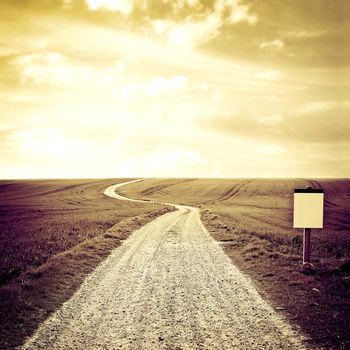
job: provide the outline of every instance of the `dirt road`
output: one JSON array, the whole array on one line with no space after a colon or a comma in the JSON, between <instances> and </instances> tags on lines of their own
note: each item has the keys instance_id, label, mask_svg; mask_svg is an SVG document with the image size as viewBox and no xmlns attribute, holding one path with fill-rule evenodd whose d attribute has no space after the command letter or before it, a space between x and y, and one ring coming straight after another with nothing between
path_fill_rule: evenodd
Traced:
<instances>
[{"instance_id":1,"label":"dirt road","mask_svg":"<svg viewBox=\"0 0 350 350\"><path fill-rule=\"evenodd\" d=\"M50 317L24 345L22 349L225 349L303 349L300 336L292 332L290 326L261 298L248 278L235 267L202 225L197 208L176 205L177 211L167 213L136 231L99 266L85 281L75 295ZM121 184L106 188L105 194L123 200L115 191Z\"/></svg>"}]
</instances>

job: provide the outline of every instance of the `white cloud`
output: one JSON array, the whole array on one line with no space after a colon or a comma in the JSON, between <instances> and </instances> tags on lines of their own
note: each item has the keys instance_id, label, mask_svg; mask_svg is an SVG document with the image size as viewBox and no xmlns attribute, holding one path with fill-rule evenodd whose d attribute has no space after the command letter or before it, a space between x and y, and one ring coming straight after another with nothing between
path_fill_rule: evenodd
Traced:
<instances>
[{"instance_id":1,"label":"white cloud","mask_svg":"<svg viewBox=\"0 0 350 350\"><path fill-rule=\"evenodd\" d=\"M9 173L12 176L24 178L78 177L81 174L88 174L93 177L103 177L106 173L115 174L119 165L119 161L123 160L123 139L117 135L104 139L102 144L96 139L84 137L84 133L78 135L60 128L41 125L43 126L38 127L26 128L14 130L8 135L7 139L11 143L19 164L16 169L11 169Z\"/></svg>"},{"instance_id":2,"label":"white cloud","mask_svg":"<svg viewBox=\"0 0 350 350\"><path fill-rule=\"evenodd\" d=\"M262 42L259 47L261 49L273 49L278 50L283 49L285 45L283 41L281 40L276 39L268 42Z\"/></svg>"},{"instance_id":3,"label":"white cloud","mask_svg":"<svg viewBox=\"0 0 350 350\"><path fill-rule=\"evenodd\" d=\"M167 42L173 45L185 48L191 48L213 39L218 36L222 27L228 24L236 24L242 22L246 22L251 25L254 25L257 21L257 16L250 13L249 7L241 4L239 0L217 0L214 7L214 11L208 14L206 13L200 13L201 9L199 6L200 11L193 11L192 15L186 17L184 21L166 20L156 20L151 23L151 26L155 34L160 37L165 38ZM228 10L229 16L224 16L227 12Z\"/></svg>"},{"instance_id":4,"label":"white cloud","mask_svg":"<svg viewBox=\"0 0 350 350\"><path fill-rule=\"evenodd\" d=\"M219 90L215 90L213 95L212 97L212 101L216 103L217 103L221 102L223 97L220 91Z\"/></svg>"},{"instance_id":5,"label":"white cloud","mask_svg":"<svg viewBox=\"0 0 350 350\"><path fill-rule=\"evenodd\" d=\"M156 35L160 37L165 38L167 42L173 45L185 48L189 48L215 38L219 34L219 30L222 25L222 19L218 14L214 13L199 21L195 20L190 17L184 21L179 23L171 20L157 20L153 22L153 30Z\"/></svg>"},{"instance_id":6,"label":"white cloud","mask_svg":"<svg viewBox=\"0 0 350 350\"><path fill-rule=\"evenodd\" d=\"M12 122L1 121L0 119L0 131L7 131L15 129L18 127L17 124L11 123Z\"/></svg>"},{"instance_id":7,"label":"white cloud","mask_svg":"<svg viewBox=\"0 0 350 350\"><path fill-rule=\"evenodd\" d=\"M74 68L66 62L65 58L62 54L55 52L45 52L43 53L33 53L20 56L13 60L13 64L20 69L21 79L22 83L26 83L29 81L39 84L47 82L52 82L62 84L69 84L73 78Z\"/></svg>"},{"instance_id":8,"label":"white cloud","mask_svg":"<svg viewBox=\"0 0 350 350\"><path fill-rule=\"evenodd\" d=\"M179 176L201 176L201 172L206 168L208 163L207 159L195 151L184 149L179 150L175 149L171 149L167 150L156 150L147 156L141 157L131 157L121 163L121 170L122 176L154 176L155 173L158 176L170 177Z\"/></svg>"},{"instance_id":9,"label":"white cloud","mask_svg":"<svg viewBox=\"0 0 350 350\"><path fill-rule=\"evenodd\" d=\"M152 96L158 95L164 93L169 93L174 92L183 88L184 88L187 83L188 79L186 76L171 76L170 78L166 78L161 76L153 78L147 85L146 88L147 93Z\"/></svg>"},{"instance_id":10,"label":"white cloud","mask_svg":"<svg viewBox=\"0 0 350 350\"><path fill-rule=\"evenodd\" d=\"M297 112L300 114L307 114L321 112L328 111L336 108L340 105L339 104L338 102L330 101L314 101L316 102L311 102L304 105L299 108L298 108Z\"/></svg>"},{"instance_id":11,"label":"white cloud","mask_svg":"<svg viewBox=\"0 0 350 350\"><path fill-rule=\"evenodd\" d=\"M11 102L22 103L33 102L37 102L42 100L39 96L35 95L23 95L20 94L16 95L10 96L8 100Z\"/></svg>"},{"instance_id":12,"label":"white cloud","mask_svg":"<svg viewBox=\"0 0 350 350\"><path fill-rule=\"evenodd\" d=\"M123 97L128 100L133 99L137 97L140 92L141 94L144 90L144 85L139 83L128 83L130 84L126 84L122 89L122 97Z\"/></svg>"},{"instance_id":13,"label":"white cloud","mask_svg":"<svg viewBox=\"0 0 350 350\"><path fill-rule=\"evenodd\" d=\"M170 87L174 89L180 89L184 87L187 84L188 80L187 76L182 75L180 76L173 76L169 78L168 82Z\"/></svg>"},{"instance_id":14,"label":"white cloud","mask_svg":"<svg viewBox=\"0 0 350 350\"><path fill-rule=\"evenodd\" d=\"M9 56L13 55L18 54L18 51L9 47L0 46L0 57Z\"/></svg>"},{"instance_id":15,"label":"white cloud","mask_svg":"<svg viewBox=\"0 0 350 350\"><path fill-rule=\"evenodd\" d=\"M200 83L199 87L201 91L206 92L209 90L209 87L207 83L203 82L204 83Z\"/></svg>"},{"instance_id":16,"label":"white cloud","mask_svg":"<svg viewBox=\"0 0 350 350\"><path fill-rule=\"evenodd\" d=\"M122 59L122 60L109 66L84 64L73 62L67 57L57 52L46 51L38 53L33 53L19 56L12 60L12 65L14 65L19 72L21 82L23 85L33 83L38 85L41 84L64 85L65 87L69 85L76 84L85 88L93 81L95 85L111 85L118 81L126 67L131 64L131 58Z\"/></svg>"},{"instance_id":17,"label":"white cloud","mask_svg":"<svg viewBox=\"0 0 350 350\"><path fill-rule=\"evenodd\" d=\"M200 0L187 0L187 4L191 7L194 7L200 4Z\"/></svg>"},{"instance_id":18,"label":"white cloud","mask_svg":"<svg viewBox=\"0 0 350 350\"><path fill-rule=\"evenodd\" d=\"M250 14L250 8L246 5L242 5L240 0L217 0L214 7L216 12L223 14L225 11L229 11L228 22L233 23L246 22L253 25L257 22L258 18L256 14Z\"/></svg>"},{"instance_id":19,"label":"white cloud","mask_svg":"<svg viewBox=\"0 0 350 350\"><path fill-rule=\"evenodd\" d=\"M86 0L86 2L90 10L94 11L102 9L108 10L114 12L119 12L124 15L127 15L131 13L133 9L133 1L131 0Z\"/></svg>"},{"instance_id":20,"label":"white cloud","mask_svg":"<svg viewBox=\"0 0 350 350\"><path fill-rule=\"evenodd\" d=\"M64 158L67 153L71 151L70 147L69 147L67 138L61 129L55 128L40 129L38 128L32 128L28 129L24 129L17 131L12 135L11 134L11 139L16 142L19 146L21 152L23 157L30 156L40 157L45 156L52 156Z\"/></svg>"},{"instance_id":21,"label":"white cloud","mask_svg":"<svg viewBox=\"0 0 350 350\"><path fill-rule=\"evenodd\" d=\"M188 81L187 76L181 75L176 75L168 78L161 76L155 77L149 81L144 83L129 83L125 85L122 89L122 96L128 99L133 99L137 97L148 95L149 96L155 96L163 94L168 94L175 93L185 87Z\"/></svg>"},{"instance_id":22,"label":"white cloud","mask_svg":"<svg viewBox=\"0 0 350 350\"><path fill-rule=\"evenodd\" d=\"M35 53L23 55L15 59L15 62L20 65L42 64L53 64L61 62L64 60L64 56L62 54L55 52L46 52L44 53Z\"/></svg>"},{"instance_id":23,"label":"white cloud","mask_svg":"<svg viewBox=\"0 0 350 350\"><path fill-rule=\"evenodd\" d=\"M154 32L159 36L163 36L168 30L169 26L173 23L172 22L165 20L160 20L158 19L154 21L153 22L152 24Z\"/></svg>"},{"instance_id":24,"label":"white cloud","mask_svg":"<svg viewBox=\"0 0 350 350\"><path fill-rule=\"evenodd\" d=\"M272 155L278 154L282 153L284 149L280 146L275 144L268 144L263 146L262 146L258 148L258 152L263 154Z\"/></svg>"},{"instance_id":25,"label":"white cloud","mask_svg":"<svg viewBox=\"0 0 350 350\"><path fill-rule=\"evenodd\" d=\"M303 39L320 37L326 34L327 34L327 30L320 30L318 31L291 31L284 33L284 36L288 38L299 39Z\"/></svg>"},{"instance_id":26,"label":"white cloud","mask_svg":"<svg viewBox=\"0 0 350 350\"><path fill-rule=\"evenodd\" d=\"M268 71L263 71L257 74L256 76L258 79L267 80L277 80L281 78L282 77L282 73L278 70L266 70Z\"/></svg>"},{"instance_id":27,"label":"white cloud","mask_svg":"<svg viewBox=\"0 0 350 350\"><path fill-rule=\"evenodd\" d=\"M267 126L271 126L278 125L283 119L281 115L275 114L276 115L265 116L261 116L257 117L258 122L262 124Z\"/></svg>"},{"instance_id":28,"label":"white cloud","mask_svg":"<svg viewBox=\"0 0 350 350\"><path fill-rule=\"evenodd\" d=\"M72 4L72 0L63 0L63 8L66 9L70 9Z\"/></svg>"},{"instance_id":29,"label":"white cloud","mask_svg":"<svg viewBox=\"0 0 350 350\"><path fill-rule=\"evenodd\" d=\"M257 24L258 16L249 14L249 9L247 6L243 5L237 5L233 7L232 6L232 11L229 17L229 22L234 23L246 22L251 25Z\"/></svg>"},{"instance_id":30,"label":"white cloud","mask_svg":"<svg viewBox=\"0 0 350 350\"><path fill-rule=\"evenodd\" d=\"M149 95L154 96L162 93L165 92L165 91L167 87L167 79L163 77L156 77L148 84L147 89L147 91Z\"/></svg>"}]
</instances>

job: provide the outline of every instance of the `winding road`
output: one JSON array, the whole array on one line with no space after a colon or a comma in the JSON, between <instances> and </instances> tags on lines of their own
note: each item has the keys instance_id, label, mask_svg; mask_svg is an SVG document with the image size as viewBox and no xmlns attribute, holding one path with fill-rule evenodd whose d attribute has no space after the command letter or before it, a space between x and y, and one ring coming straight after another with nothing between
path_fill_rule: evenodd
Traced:
<instances>
[{"instance_id":1,"label":"winding road","mask_svg":"<svg viewBox=\"0 0 350 350\"><path fill-rule=\"evenodd\" d=\"M32 337L27 340L21 349L209 349L304 349L301 336L293 331L290 326L258 293L249 279L234 266L218 244L213 240L201 222L199 209L190 206L174 205L178 210L163 215L136 231L101 264L90 274L77 292L56 312L43 323ZM134 181L108 187L105 191L105 195L121 200L132 200L121 196L115 190Z\"/></svg>"}]
</instances>

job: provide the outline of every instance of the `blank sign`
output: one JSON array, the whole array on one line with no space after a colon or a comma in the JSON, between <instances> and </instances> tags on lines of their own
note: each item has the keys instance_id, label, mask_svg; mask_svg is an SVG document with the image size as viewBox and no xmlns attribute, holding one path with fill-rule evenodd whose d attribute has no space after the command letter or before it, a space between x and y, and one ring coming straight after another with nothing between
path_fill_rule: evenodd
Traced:
<instances>
[{"instance_id":1,"label":"blank sign","mask_svg":"<svg viewBox=\"0 0 350 350\"><path fill-rule=\"evenodd\" d=\"M323 218L324 198L324 194L322 189L294 189L294 211L293 228L323 228Z\"/></svg>"}]
</instances>

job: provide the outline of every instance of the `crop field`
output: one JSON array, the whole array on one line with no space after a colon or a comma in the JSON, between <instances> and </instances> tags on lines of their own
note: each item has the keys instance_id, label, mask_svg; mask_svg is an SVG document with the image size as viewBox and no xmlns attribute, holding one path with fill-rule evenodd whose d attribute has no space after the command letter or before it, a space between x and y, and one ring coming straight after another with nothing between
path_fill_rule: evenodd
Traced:
<instances>
[{"instance_id":1,"label":"crop field","mask_svg":"<svg viewBox=\"0 0 350 350\"><path fill-rule=\"evenodd\" d=\"M272 302L276 308L311 337L311 343L317 347L323 346L327 348L344 349L350 346L350 180L252 179L156 179L137 183L121 189L121 193L134 198L154 199L165 202L194 205L201 207L202 220L212 235L241 270L251 277L262 294ZM324 229L312 229L312 261L315 266L311 269L304 269L301 264L302 258L302 229L293 229L293 188L303 188L307 186L325 189Z\"/></svg>"},{"instance_id":2,"label":"crop field","mask_svg":"<svg viewBox=\"0 0 350 350\"><path fill-rule=\"evenodd\" d=\"M262 296L266 299L297 328L310 337L309 344L315 348L344 349L350 347L350 221L350 180L254 179L147 179L118 189L119 193L130 198L152 200L159 202L192 205L200 208L202 221L213 237L235 264L252 280ZM116 200L103 195L104 188L128 179L110 179L106 180L58 180L0 181L0 348L11 349L21 344L24 337L32 333L43 320L67 300L101 261L132 232L157 217L172 209L161 204L141 203ZM302 229L292 229L293 201L293 189L307 186L325 189L325 211L324 230L312 230L312 268L304 268L301 263L302 257Z\"/></svg>"},{"instance_id":3,"label":"crop field","mask_svg":"<svg viewBox=\"0 0 350 350\"><path fill-rule=\"evenodd\" d=\"M21 343L24 336L30 334L43 319L71 296L90 272L117 246L133 231L168 210L165 206L127 202L120 202L103 195L104 189L109 185L125 181L125 179L109 180L54 180L0 181L0 348L10 349Z\"/></svg>"}]
</instances>

